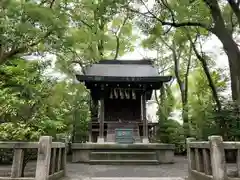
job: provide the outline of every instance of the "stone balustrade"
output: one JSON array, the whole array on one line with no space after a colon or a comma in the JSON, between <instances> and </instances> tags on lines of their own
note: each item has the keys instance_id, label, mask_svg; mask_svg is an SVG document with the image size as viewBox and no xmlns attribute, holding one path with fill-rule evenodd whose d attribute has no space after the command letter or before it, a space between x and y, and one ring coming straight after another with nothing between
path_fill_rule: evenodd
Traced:
<instances>
[{"instance_id":1,"label":"stone balustrade","mask_svg":"<svg viewBox=\"0 0 240 180\"><path fill-rule=\"evenodd\" d=\"M65 176L66 172L66 148L65 143L57 142L52 142L52 137L48 136L43 136L39 138L39 142L8 142L0 141L0 149L13 149L14 155L12 163L11 173L11 177L0 177L0 180L53 180L58 179ZM35 177L21 177L23 167L24 153L25 149L38 149Z\"/></svg>"},{"instance_id":2,"label":"stone balustrade","mask_svg":"<svg viewBox=\"0 0 240 180\"><path fill-rule=\"evenodd\" d=\"M227 142L223 140L221 136L210 136L208 141L197 141L193 138L187 138L187 146L188 162L189 180L230 180L240 180L240 142ZM227 171L226 154L225 154L227 150L232 150L236 151L235 161L237 169L236 175L230 175Z\"/></svg>"}]
</instances>

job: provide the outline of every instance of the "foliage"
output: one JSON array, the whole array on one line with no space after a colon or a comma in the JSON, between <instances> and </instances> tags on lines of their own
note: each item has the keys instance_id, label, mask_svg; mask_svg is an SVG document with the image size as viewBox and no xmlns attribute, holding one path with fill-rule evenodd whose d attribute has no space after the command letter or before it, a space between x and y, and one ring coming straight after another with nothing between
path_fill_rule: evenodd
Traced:
<instances>
[{"instance_id":1,"label":"foliage","mask_svg":"<svg viewBox=\"0 0 240 180\"><path fill-rule=\"evenodd\" d=\"M75 85L64 82L58 82L42 76L43 71L45 67L43 64L34 61L32 62L27 62L21 59L18 59L8 64L1 66L1 72L2 76L1 81L1 89L0 91L1 95L0 108L3 110L0 115L2 123L1 126L2 127L1 131L3 140L11 139L20 140L36 140L38 136L42 134L56 136L56 134L64 132L70 132L73 120L71 112L76 109L81 109L87 118L88 111L86 103L82 103L82 101L86 102L86 93L78 93L86 91L81 84ZM75 96L77 92L79 96ZM86 117L85 121L87 121Z\"/></svg>"},{"instance_id":2,"label":"foliage","mask_svg":"<svg viewBox=\"0 0 240 180\"><path fill-rule=\"evenodd\" d=\"M88 94L82 84L75 84L65 81L59 82L48 78L42 75L48 64L38 61L28 61L21 59L16 59L8 62L4 65L0 66L0 72L1 76L0 83L1 86L0 91L0 108L3 110L0 114L0 141L37 141L41 135L48 135L53 136L54 140L63 139L63 142L72 138L73 123L82 124L81 129L77 130L83 134L87 132L88 113L89 115L87 99ZM5 158L0 158L0 163L9 163L12 159L12 151L0 150L0 156ZM24 167L29 160L37 158L35 150L26 150L24 158ZM80 118L76 118L72 112L81 111Z\"/></svg>"},{"instance_id":3,"label":"foliage","mask_svg":"<svg viewBox=\"0 0 240 180\"><path fill-rule=\"evenodd\" d=\"M235 141L239 141L240 137L240 133L239 129L240 125L240 119L237 107L239 107L234 103L228 101L230 100L227 100L223 101L223 108L220 113L215 111L213 111L212 121L214 122L215 126L217 132L216 133L221 135L224 139L225 140Z\"/></svg>"},{"instance_id":4,"label":"foliage","mask_svg":"<svg viewBox=\"0 0 240 180\"><path fill-rule=\"evenodd\" d=\"M15 123L9 122L5 123L0 124L0 134L1 140L12 141L26 141L31 140L38 141L39 137L44 133L40 131L42 130L40 129L36 129L37 127L30 126L22 122Z\"/></svg>"},{"instance_id":5,"label":"foliage","mask_svg":"<svg viewBox=\"0 0 240 180\"><path fill-rule=\"evenodd\" d=\"M161 95L161 104L159 107L157 114L159 118L159 122L156 140L159 140L163 143L168 143L175 144L176 149L175 150L176 153L181 153L183 152L184 138L183 133L183 129L180 123L175 120L171 118L171 114L174 108L174 105L176 102L171 89L169 86L165 86L165 87L161 92L165 95Z\"/></svg>"},{"instance_id":6,"label":"foliage","mask_svg":"<svg viewBox=\"0 0 240 180\"><path fill-rule=\"evenodd\" d=\"M57 60L56 68L73 77L73 65L78 64L82 67L86 64L105 58L114 58L116 51L118 56L122 56L126 52L134 50L132 44L135 40L135 37L132 33L132 15L120 7L125 5L128 1L124 0L102 0L98 1L94 0L69 0L49 1L41 0L37 1L33 0L24 1L8 0L4 0L0 2L0 18L1 22L0 29L0 64L3 64L15 57L21 57L25 55L41 55L45 57L48 53L56 56ZM127 17L127 21L123 24L123 20Z\"/></svg>"},{"instance_id":7,"label":"foliage","mask_svg":"<svg viewBox=\"0 0 240 180\"><path fill-rule=\"evenodd\" d=\"M174 104L176 100L174 98L173 93L171 89L168 85L166 85L161 88L163 88L161 92L162 92L161 96L160 97L160 101L161 101L159 105L158 115L163 119L168 119L168 118L174 107Z\"/></svg>"},{"instance_id":8,"label":"foliage","mask_svg":"<svg viewBox=\"0 0 240 180\"><path fill-rule=\"evenodd\" d=\"M216 0L174 1L153 1L153 7L148 9L143 0L134 1L122 0L61 0L57 1L33 0L1 0L0 5L0 107L0 140L37 140L40 135L52 135L55 139L63 137L80 142L84 142L88 139L89 101L89 93L82 84L74 83L75 77L74 67L78 64L82 71L87 64L104 59L115 59L134 50L133 45L137 38L134 33L137 25L146 37L142 41L141 45L145 48L157 51L159 55L155 62L159 67L161 74L178 74L181 81L178 86L165 86L160 98L159 108L157 114L159 118L159 129L157 139L162 142L175 144L178 152L184 151L184 142L186 126L176 121L171 117L175 110L184 112L178 120L184 119L190 127L190 135L200 139L207 139L208 135L219 134L230 140L238 140L240 135L239 128L239 118L238 107L219 95L226 90L229 79L224 76L221 69L215 69L216 60L209 57L203 51L201 45L212 32L222 41L230 60L233 53L229 52L235 48L229 48L223 40L228 44L233 36L238 36L238 18L228 3L222 3L220 7L220 13L225 21L219 26L220 19L216 22L210 4L214 2L218 4ZM55 69L68 75L68 79L60 81L42 75L50 64L41 61L25 60L28 55L46 58L47 54L53 54L57 63L49 62L55 65ZM216 109L215 97L209 83L198 55L205 59L205 67L209 68L209 72L222 104L222 109ZM186 91L185 103L180 103L179 89ZM140 4L145 7L146 13L142 13L136 7ZM177 56L179 62L173 61L173 56ZM192 45L196 46L196 51L191 51ZM191 63L188 59L192 56Z\"/></svg>"},{"instance_id":9,"label":"foliage","mask_svg":"<svg viewBox=\"0 0 240 180\"><path fill-rule=\"evenodd\" d=\"M218 120L216 125L212 119L213 117L213 112L216 111L215 104L211 90L207 82L203 72L202 70L196 70L192 75L192 76L189 83L190 89L189 94L191 94L191 96L189 96L190 115L191 129L191 135L199 139L204 139L206 140L208 136L213 134L217 134L220 132L216 132L216 126L218 126L219 122ZM226 79L223 77L219 76L219 72L215 71L212 74L213 79L216 86L219 92L224 91L226 88Z\"/></svg>"},{"instance_id":10,"label":"foliage","mask_svg":"<svg viewBox=\"0 0 240 180\"><path fill-rule=\"evenodd\" d=\"M192 137L196 137L198 139L207 140L208 136L212 135L217 134L223 135L227 139L237 138L238 128L237 130L239 120L236 121L237 116L235 111L231 108L229 109L230 106L224 105L224 107L220 113L216 110L215 106L215 102L213 98L212 93L205 76L203 70L199 69L195 69L189 76L189 118L190 132ZM174 97L172 93L171 93L175 86L170 86L168 92L169 93L165 93L163 104L159 108L158 112L159 122L159 126L158 139L162 142L175 144L177 153L181 153L185 151L185 146L184 127L178 122L171 115L172 113L182 107L177 105L178 101L176 101L178 97ZM219 71L217 70L212 72L212 76L217 88L219 92L226 90L226 83L227 79L223 76L220 76Z\"/></svg>"}]
</instances>

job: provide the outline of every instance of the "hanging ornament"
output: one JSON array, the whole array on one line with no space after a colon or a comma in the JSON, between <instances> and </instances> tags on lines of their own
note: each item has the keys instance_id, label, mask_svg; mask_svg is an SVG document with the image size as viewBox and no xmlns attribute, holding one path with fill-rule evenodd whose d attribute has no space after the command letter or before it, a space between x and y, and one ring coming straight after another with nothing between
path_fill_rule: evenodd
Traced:
<instances>
[{"instance_id":1,"label":"hanging ornament","mask_svg":"<svg viewBox=\"0 0 240 180\"><path fill-rule=\"evenodd\" d=\"M132 98L135 99L136 99L136 95L134 90L132 90Z\"/></svg>"},{"instance_id":2,"label":"hanging ornament","mask_svg":"<svg viewBox=\"0 0 240 180\"><path fill-rule=\"evenodd\" d=\"M120 98L123 99L124 99L124 96L123 89L119 89L120 94Z\"/></svg>"},{"instance_id":3,"label":"hanging ornament","mask_svg":"<svg viewBox=\"0 0 240 180\"><path fill-rule=\"evenodd\" d=\"M125 95L126 99L129 99L130 97L128 90L125 90Z\"/></svg>"},{"instance_id":4,"label":"hanging ornament","mask_svg":"<svg viewBox=\"0 0 240 180\"><path fill-rule=\"evenodd\" d=\"M116 100L118 97L117 89L114 89L114 94Z\"/></svg>"},{"instance_id":5,"label":"hanging ornament","mask_svg":"<svg viewBox=\"0 0 240 180\"><path fill-rule=\"evenodd\" d=\"M113 99L113 93L111 88L110 93L110 97L108 98Z\"/></svg>"}]
</instances>

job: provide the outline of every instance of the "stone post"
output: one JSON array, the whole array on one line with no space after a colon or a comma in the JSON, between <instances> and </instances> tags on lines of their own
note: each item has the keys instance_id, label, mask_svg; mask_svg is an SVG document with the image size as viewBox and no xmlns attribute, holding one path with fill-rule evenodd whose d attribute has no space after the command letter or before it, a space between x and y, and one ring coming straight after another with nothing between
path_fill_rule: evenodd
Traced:
<instances>
[{"instance_id":1,"label":"stone post","mask_svg":"<svg viewBox=\"0 0 240 180\"><path fill-rule=\"evenodd\" d=\"M208 149L203 149L203 161L204 173L208 175L211 175L212 174L211 159L210 154L210 150Z\"/></svg>"},{"instance_id":2,"label":"stone post","mask_svg":"<svg viewBox=\"0 0 240 180\"><path fill-rule=\"evenodd\" d=\"M62 160L62 169L64 173L64 176L66 176L66 172L67 160L67 152L66 145L64 149L63 147Z\"/></svg>"},{"instance_id":3,"label":"stone post","mask_svg":"<svg viewBox=\"0 0 240 180\"><path fill-rule=\"evenodd\" d=\"M58 148L57 151L57 171L58 173L61 169L62 163L62 148Z\"/></svg>"},{"instance_id":4,"label":"stone post","mask_svg":"<svg viewBox=\"0 0 240 180\"><path fill-rule=\"evenodd\" d=\"M238 172L238 177L240 177L240 149L238 149L237 152L237 172L238 170L237 174Z\"/></svg>"},{"instance_id":5,"label":"stone post","mask_svg":"<svg viewBox=\"0 0 240 180\"><path fill-rule=\"evenodd\" d=\"M50 174L54 174L56 171L56 167L55 169L56 165L56 162L55 164L56 160L57 150L58 149L54 148L51 150L51 156L52 156L51 160L50 173Z\"/></svg>"},{"instance_id":6,"label":"stone post","mask_svg":"<svg viewBox=\"0 0 240 180\"><path fill-rule=\"evenodd\" d=\"M23 149L14 149L14 154L12 166L11 173L11 178L17 178L21 177L21 175L23 167L24 151Z\"/></svg>"},{"instance_id":7,"label":"stone post","mask_svg":"<svg viewBox=\"0 0 240 180\"><path fill-rule=\"evenodd\" d=\"M222 137L220 136L211 136L209 137L210 145L211 160L212 172L213 180L223 180L227 179L226 167L225 156L223 141Z\"/></svg>"},{"instance_id":8,"label":"stone post","mask_svg":"<svg viewBox=\"0 0 240 180\"><path fill-rule=\"evenodd\" d=\"M52 137L48 136L41 136L39 142L38 155L37 160L36 171L35 180L48 180L50 167L51 153L52 141Z\"/></svg>"},{"instance_id":9,"label":"stone post","mask_svg":"<svg viewBox=\"0 0 240 180\"><path fill-rule=\"evenodd\" d=\"M191 138L187 138L186 141L187 152L188 166L188 173L189 179L193 179L191 177L191 170L195 170L196 168L195 156L194 151L190 148L189 143L194 141L197 139L193 138L189 137Z\"/></svg>"}]
</instances>

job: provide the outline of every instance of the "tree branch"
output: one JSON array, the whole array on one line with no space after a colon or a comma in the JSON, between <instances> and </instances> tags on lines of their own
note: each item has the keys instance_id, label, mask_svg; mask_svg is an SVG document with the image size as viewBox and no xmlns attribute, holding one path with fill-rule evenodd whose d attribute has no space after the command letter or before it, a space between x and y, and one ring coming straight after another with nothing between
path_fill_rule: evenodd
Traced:
<instances>
[{"instance_id":1,"label":"tree branch","mask_svg":"<svg viewBox=\"0 0 240 180\"><path fill-rule=\"evenodd\" d=\"M128 17L128 13L127 15L124 19L122 24L118 29L115 35L116 39L116 50L114 59L115 61L118 57L120 45L120 42L121 30L126 23L128 19L129 15Z\"/></svg>"},{"instance_id":2,"label":"tree branch","mask_svg":"<svg viewBox=\"0 0 240 180\"><path fill-rule=\"evenodd\" d=\"M93 27L89 24L85 22L85 21L80 19L79 21L81 22L89 28L92 29Z\"/></svg>"},{"instance_id":3,"label":"tree branch","mask_svg":"<svg viewBox=\"0 0 240 180\"><path fill-rule=\"evenodd\" d=\"M52 8L54 4L55 0L52 0L50 4L50 8Z\"/></svg>"},{"instance_id":4,"label":"tree branch","mask_svg":"<svg viewBox=\"0 0 240 180\"><path fill-rule=\"evenodd\" d=\"M237 2L234 1L236 0L228 0L228 2L232 9L238 20L238 23L240 27L240 12L239 5L239 1Z\"/></svg>"},{"instance_id":5,"label":"tree branch","mask_svg":"<svg viewBox=\"0 0 240 180\"><path fill-rule=\"evenodd\" d=\"M193 42L189 33L186 33L190 42L192 46L196 56L201 63L203 69L208 80L209 86L211 88L213 96L215 100L217 107L220 112L221 109L221 102L220 102L216 88L210 73L206 60L203 56L201 56L196 48L195 43Z\"/></svg>"},{"instance_id":6,"label":"tree branch","mask_svg":"<svg viewBox=\"0 0 240 180\"><path fill-rule=\"evenodd\" d=\"M127 9L132 12L139 14L145 17L154 19L161 23L163 25L168 25L176 28L180 27L184 27L188 26L193 27L200 27L205 29L209 31L212 31L212 28L208 25L198 22L193 22L189 21L185 22L171 22L165 21L156 16L153 12L150 11L145 3L141 0L143 4L147 11L143 13L137 10L129 8L129 6Z\"/></svg>"},{"instance_id":7,"label":"tree branch","mask_svg":"<svg viewBox=\"0 0 240 180\"><path fill-rule=\"evenodd\" d=\"M42 41L51 35L53 31L51 30L49 31L41 38L30 44L17 48L13 48L8 52L2 54L2 56L0 56L0 65L4 63L10 58L11 58L16 55L22 53L24 53L28 48L33 47L37 45Z\"/></svg>"},{"instance_id":8,"label":"tree branch","mask_svg":"<svg viewBox=\"0 0 240 180\"><path fill-rule=\"evenodd\" d=\"M211 30L211 32L215 34L216 36L216 32L217 32L219 28L225 27L224 19L223 19L222 15L221 10L220 8L217 0L204 0L205 3L208 7L210 11L212 18L214 22L214 26Z\"/></svg>"},{"instance_id":9,"label":"tree branch","mask_svg":"<svg viewBox=\"0 0 240 180\"><path fill-rule=\"evenodd\" d=\"M48 2L50 0L42 0L39 4L39 6L41 6ZM49 8L52 9L54 4L56 0L51 0L50 3Z\"/></svg>"},{"instance_id":10,"label":"tree branch","mask_svg":"<svg viewBox=\"0 0 240 180\"><path fill-rule=\"evenodd\" d=\"M234 23L233 16L234 18L234 14L232 10L231 13L231 19L230 17L231 25L231 34L233 34L234 30L235 26L236 28L237 23Z\"/></svg>"},{"instance_id":11,"label":"tree branch","mask_svg":"<svg viewBox=\"0 0 240 180\"><path fill-rule=\"evenodd\" d=\"M175 23L174 13L170 7L167 1L165 0L161 0L162 4L167 8L171 15L172 22ZM159 2L159 3L160 3L161 2ZM159 0L158 0L158 1L159 1Z\"/></svg>"},{"instance_id":12,"label":"tree branch","mask_svg":"<svg viewBox=\"0 0 240 180\"><path fill-rule=\"evenodd\" d=\"M184 96L185 98L185 102L188 102L188 77L190 70L191 63L192 57L192 53L193 47L191 43L190 44L188 59L187 68L186 72L184 76L185 88ZM198 36L196 36L194 41L194 45L196 43Z\"/></svg>"}]
</instances>

